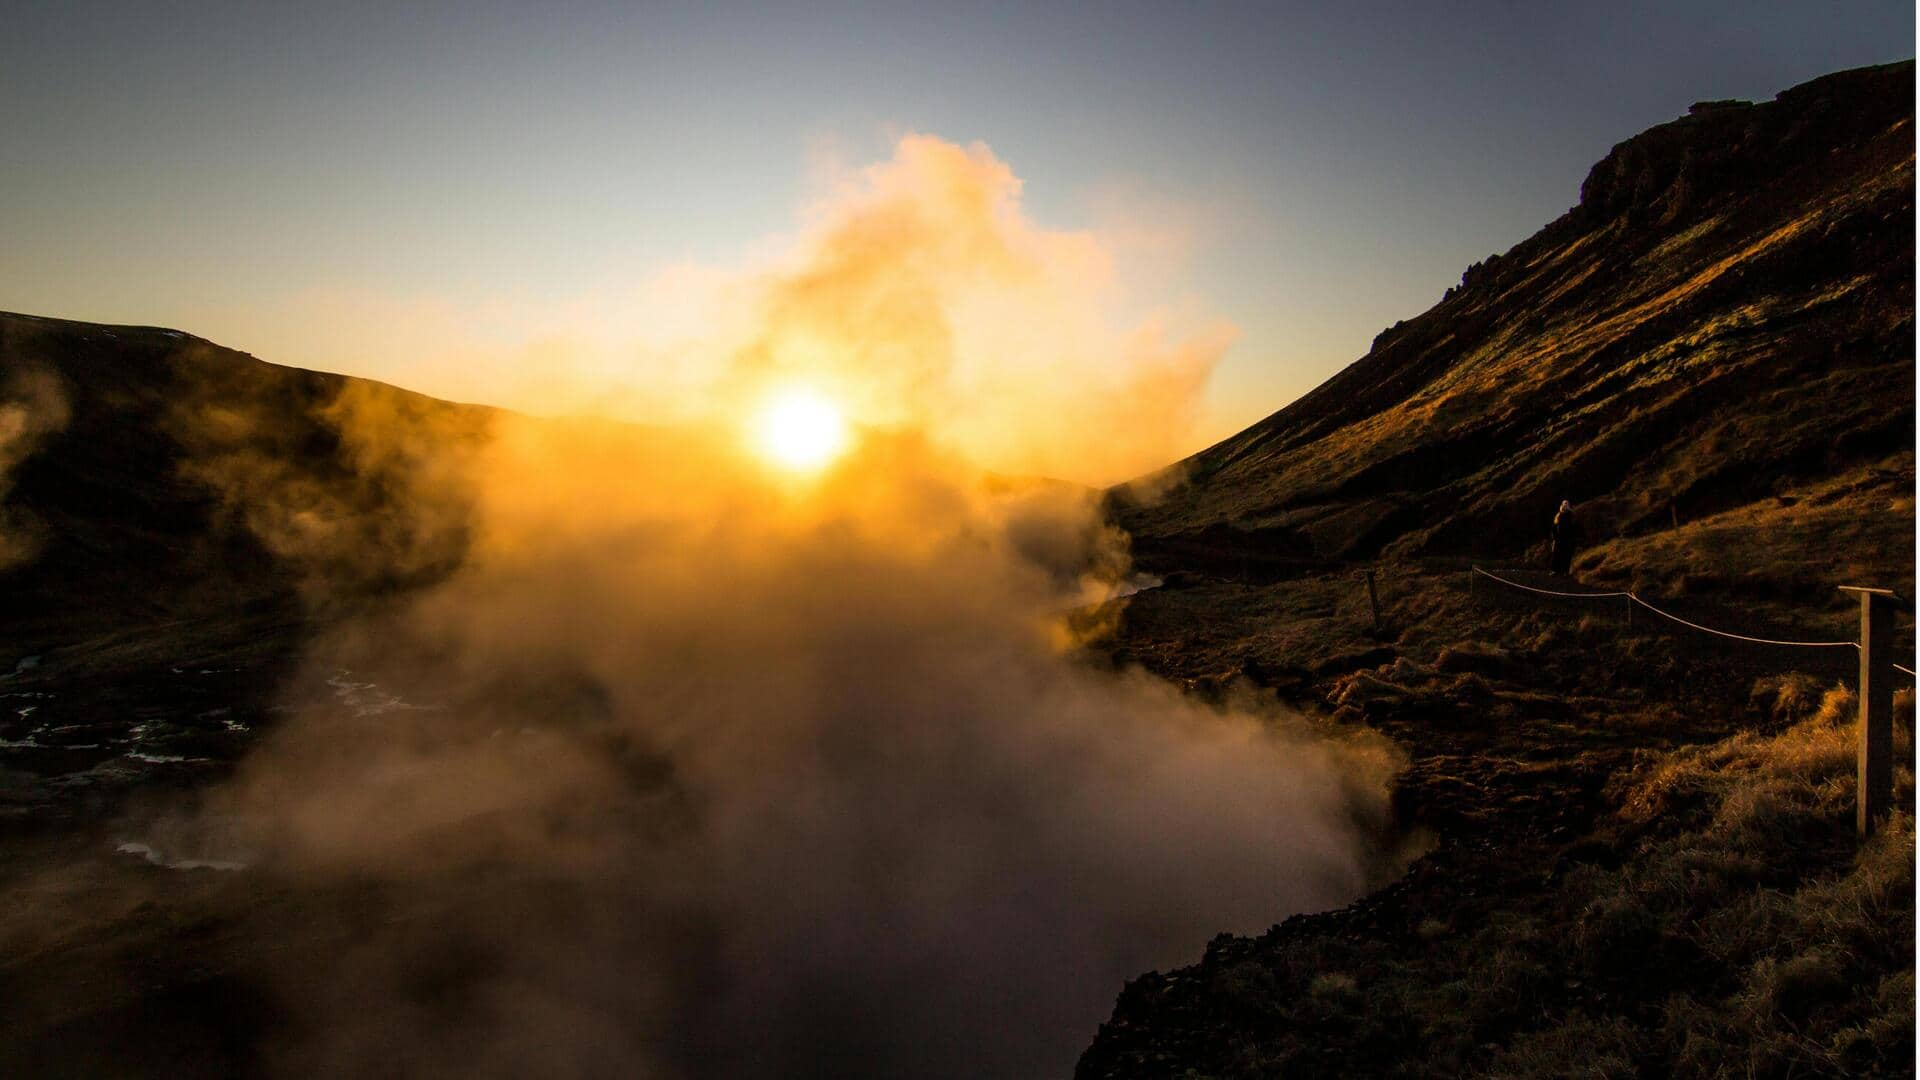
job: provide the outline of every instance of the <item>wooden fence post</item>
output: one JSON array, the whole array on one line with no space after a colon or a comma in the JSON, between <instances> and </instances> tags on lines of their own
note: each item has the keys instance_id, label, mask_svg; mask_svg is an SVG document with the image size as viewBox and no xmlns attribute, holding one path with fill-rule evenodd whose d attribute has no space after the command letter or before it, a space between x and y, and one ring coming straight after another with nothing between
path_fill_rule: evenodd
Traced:
<instances>
[{"instance_id":1,"label":"wooden fence post","mask_svg":"<svg viewBox=\"0 0 1920 1080\"><path fill-rule=\"evenodd\" d=\"M1859 648L1860 658L1858 698L1859 720L1857 775L1857 829L1862 840L1869 836L1891 808L1892 780L1892 744L1891 701L1894 675L1891 665L1893 591L1885 589L1847 586L1841 590L1859 594L1861 609Z\"/></svg>"}]
</instances>

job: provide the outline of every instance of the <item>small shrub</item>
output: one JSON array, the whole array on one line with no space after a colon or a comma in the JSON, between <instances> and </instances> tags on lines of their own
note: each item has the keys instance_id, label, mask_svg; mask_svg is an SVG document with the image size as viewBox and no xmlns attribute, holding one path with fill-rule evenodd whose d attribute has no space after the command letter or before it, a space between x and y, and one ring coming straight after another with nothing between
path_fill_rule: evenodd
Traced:
<instances>
[{"instance_id":1,"label":"small shrub","mask_svg":"<svg viewBox=\"0 0 1920 1080\"><path fill-rule=\"evenodd\" d=\"M1775 720L1795 723L1806 718L1817 709L1823 693L1818 678L1802 672L1791 672L1786 674L1761 678L1755 682L1749 697L1751 706Z\"/></svg>"},{"instance_id":2,"label":"small shrub","mask_svg":"<svg viewBox=\"0 0 1920 1080\"><path fill-rule=\"evenodd\" d=\"M1843 684L1836 684L1824 693L1814 717L1816 723L1829 727L1840 727L1857 719L1858 709L1854 692Z\"/></svg>"},{"instance_id":3,"label":"small shrub","mask_svg":"<svg viewBox=\"0 0 1920 1080\"><path fill-rule=\"evenodd\" d=\"M1629 976L1636 972L1659 943L1661 936L1661 920L1641 899L1627 889L1595 898L1580 915L1573 932L1573 946L1580 969L1590 976L1603 979Z\"/></svg>"},{"instance_id":4,"label":"small shrub","mask_svg":"<svg viewBox=\"0 0 1920 1080\"><path fill-rule=\"evenodd\" d=\"M1776 1016L1800 1025L1819 1006L1847 994L1849 987L1844 959L1836 948L1817 947L1783 960L1763 958L1753 966L1742 1004L1751 1013L1754 1026L1770 1025Z\"/></svg>"},{"instance_id":5,"label":"small shrub","mask_svg":"<svg viewBox=\"0 0 1920 1080\"><path fill-rule=\"evenodd\" d=\"M1310 984L1309 992L1317 998L1339 1000L1345 1000L1357 997L1359 992L1356 980L1350 975L1335 972L1316 975Z\"/></svg>"},{"instance_id":6,"label":"small shrub","mask_svg":"<svg viewBox=\"0 0 1920 1080\"><path fill-rule=\"evenodd\" d=\"M1914 974L1911 970L1893 973L1880 980L1872 1001L1871 1012L1863 1023L1840 1030L1828 1043L1832 1055L1845 1069L1856 1075L1882 1075L1912 1070L1915 1039L1914 1016L1915 988Z\"/></svg>"},{"instance_id":7,"label":"small shrub","mask_svg":"<svg viewBox=\"0 0 1920 1080\"><path fill-rule=\"evenodd\" d=\"M1623 1018L1577 1015L1556 1026L1521 1036L1489 1066L1487 1076L1499 1078L1538 1077L1631 1078L1643 1075L1637 1062L1646 1056L1650 1037Z\"/></svg>"}]
</instances>

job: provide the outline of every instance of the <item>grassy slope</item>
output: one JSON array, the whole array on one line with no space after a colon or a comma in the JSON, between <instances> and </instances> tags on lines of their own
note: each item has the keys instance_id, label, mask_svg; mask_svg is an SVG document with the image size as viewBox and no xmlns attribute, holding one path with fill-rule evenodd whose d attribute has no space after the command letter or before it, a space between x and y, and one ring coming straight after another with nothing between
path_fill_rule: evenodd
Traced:
<instances>
[{"instance_id":1,"label":"grassy slope","mask_svg":"<svg viewBox=\"0 0 1920 1080\"><path fill-rule=\"evenodd\" d=\"M1238 563L1225 527L1239 531L1252 556L1360 558L1430 555L1516 556L1537 548L1562 497L1581 502L1596 535L1638 537L1742 505L1766 505L1779 488L1877 464L1868 487L1879 498L1910 492L1913 436L1913 68L1906 64L1827 76L1759 105L1705 110L1625 141L1592 171L1576 208L1509 252L1468 269L1461 286L1430 311L1381 333L1369 354L1291 406L1175 468L1187 479L1151 506L1116 500L1146 562L1170 566Z\"/></svg>"},{"instance_id":2,"label":"grassy slope","mask_svg":"<svg viewBox=\"0 0 1920 1080\"><path fill-rule=\"evenodd\" d=\"M1302 707L1387 732L1411 753L1395 799L1402 824L1436 843L1400 883L1343 911L1295 918L1256 939L1219 937L1196 966L1132 982L1080 1064L1080 1076L1452 1075L1588 1075L1578 1052L1594 1048L1596 1075L1784 1075L1901 1074L1913 1051L1911 769L1899 781L1903 815L1877 845L1858 851L1852 841L1850 693L1852 654L1743 647L1641 620L1628 627L1619 607L1548 601L1468 582L1462 571L1403 567L1380 579L1384 630L1372 632L1364 585L1347 574L1312 575L1272 584L1197 581L1132 597L1117 644L1119 662L1145 664L1205 694L1245 693L1250 682ZM1768 1003L1803 992L1767 988L1806 974L1815 1001L1773 1013ZM1680 601L1688 616L1726 625L1748 613ZM1748 627L1796 633L1807 627L1767 623ZM1640 959L1609 970L1614 954Z\"/></svg>"},{"instance_id":3,"label":"grassy slope","mask_svg":"<svg viewBox=\"0 0 1920 1080\"><path fill-rule=\"evenodd\" d=\"M1857 615L1838 583L1914 588L1911 65L1820 79L1764 106L1706 111L1621 144L1588 180L1580 208L1468 277L1433 311L1382 334L1371 354L1307 398L1185 464L1190 480L1150 507L1115 498L1145 564L1168 573L1168 586L1132 597L1112 646L1116 663L1139 663L1209 695L1260 688L1300 707L1389 732L1412 756L1395 797L1403 824L1436 842L1402 882L1343 911L1296 918L1256 939L1219 937L1199 965L1131 982L1079 1066L1082 1077L1333 1075L1912 1075L1914 1041L1911 768L1901 770L1901 815L1872 846L1852 842L1850 710L1852 651L1774 650L1703 637L1605 603L1546 600L1470 580L1466 566L1543 563L1547 519L1562 496L1582 501L1594 540L1574 570L1588 585L1630 589L1695 621L1763 637L1852 639ZM1376 568L1383 619L1374 628L1358 559ZM1913 657L1911 601L1899 620L1899 654Z\"/></svg>"}]
</instances>

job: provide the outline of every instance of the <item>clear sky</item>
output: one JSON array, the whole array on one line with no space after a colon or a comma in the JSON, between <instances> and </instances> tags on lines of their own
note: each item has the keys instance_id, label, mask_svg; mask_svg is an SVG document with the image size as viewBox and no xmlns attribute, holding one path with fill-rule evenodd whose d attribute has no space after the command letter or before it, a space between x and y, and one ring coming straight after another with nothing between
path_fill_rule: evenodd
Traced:
<instances>
[{"instance_id":1,"label":"clear sky","mask_svg":"<svg viewBox=\"0 0 1920 1080\"><path fill-rule=\"evenodd\" d=\"M1613 144L1706 98L1762 98L1821 73L1914 55L1912 3L1404 4L1140 4L634 5L70 3L10 5L0 39L0 308L89 320L175 326L278 362L348 370L438 393L460 388L410 360L418 314L572 309L678 264L728 267L792 231L823 157L860 164L884 158L903 131L985 144L1024 181L1024 209L1039 224L1064 230L1162 222L1179 244L1147 245L1150 284L1240 328L1210 386L1195 448L1271 412L1362 354L1378 329L1428 308L1469 263L1518 242L1573 204L1586 169Z\"/></svg>"}]
</instances>

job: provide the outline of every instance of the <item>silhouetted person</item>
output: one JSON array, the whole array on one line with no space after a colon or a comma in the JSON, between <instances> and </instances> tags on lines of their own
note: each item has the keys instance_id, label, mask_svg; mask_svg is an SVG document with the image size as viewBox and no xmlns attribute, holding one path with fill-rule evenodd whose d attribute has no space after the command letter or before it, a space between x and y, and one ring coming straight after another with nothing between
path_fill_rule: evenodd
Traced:
<instances>
[{"instance_id":1,"label":"silhouetted person","mask_svg":"<svg viewBox=\"0 0 1920 1080\"><path fill-rule=\"evenodd\" d=\"M1553 521L1552 530L1552 552L1551 563L1553 573L1564 576L1569 574L1572 561L1581 541L1580 530L1571 502L1563 500Z\"/></svg>"}]
</instances>

